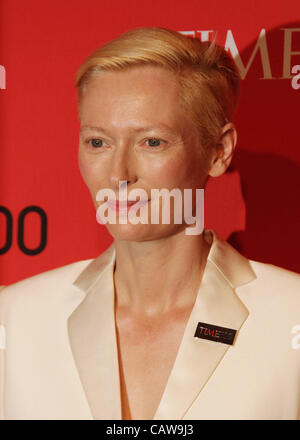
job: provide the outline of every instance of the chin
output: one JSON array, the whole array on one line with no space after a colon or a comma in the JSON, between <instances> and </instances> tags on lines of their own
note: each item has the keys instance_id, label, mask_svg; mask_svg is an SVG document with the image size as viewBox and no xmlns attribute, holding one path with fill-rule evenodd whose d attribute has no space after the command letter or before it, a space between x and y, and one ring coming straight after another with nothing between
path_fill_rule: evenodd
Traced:
<instances>
[{"instance_id":1,"label":"chin","mask_svg":"<svg viewBox=\"0 0 300 440\"><path fill-rule=\"evenodd\" d=\"M129 224L121 225L117 224L113 225L107 223L105 226L112 237L116 240L136 241L137 242L157 240L169 237L169 236L174 235L178 232L178 225L159 225L139 224L135 225Z\"/></svg>"}]
</instances>

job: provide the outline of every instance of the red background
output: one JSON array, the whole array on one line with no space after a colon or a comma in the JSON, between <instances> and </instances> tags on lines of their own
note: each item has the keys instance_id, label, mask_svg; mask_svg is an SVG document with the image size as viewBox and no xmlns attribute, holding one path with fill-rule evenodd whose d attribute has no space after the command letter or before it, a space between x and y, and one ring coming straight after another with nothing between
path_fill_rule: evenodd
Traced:
<instances>
[{"instance_id":1,"label":"red background","mask_svg":"<svg viewBox=\"0 0 300 440\"><path fill-rule=\"evenodd\" d=\"M299 121L300 89L293 90L290 79L282 79L284 28L300 28L300 0L273 1L182 1L92 0L78 1L2 0L0 7L0 64L6 68L6 90L0 90L0 146L0 204L11 212L13 219L13 240L11 248L0 256L0 284L8 284L43 271L79 260L97 256L111 243L112 237L95 221L95 211L89 194L81 178L77 164L78 127L75 90L73 83L75 72L87 55L104 43L130 28L142 26L163 26L179 31L213 30L218 32L218 42L223 45L229 28L232 32L243 63L247 64L261 30L266 29L269 56L273 79L261 79L263 75L260 57L258 53L242 85L241 98L235 120L239 135L238 147L233 164L225 176L211 181L206 193L205 226L213 228L249 258L300 271L299 247L299 166L300 162ZM47 245L40 254L32 256L24 254L18 246L17 228L18 216L23 209L31 205L40 206L46 212L48 220ZM32 249L39 244L40 219L35 213L26 216L25 245ZM0 213L0 247L5 243L5 217ZM300 51L300 32L294 32L292 43L293 51ZM300 64L300 55L292 55L291 66Z\"/></svg>"}]
</instances>

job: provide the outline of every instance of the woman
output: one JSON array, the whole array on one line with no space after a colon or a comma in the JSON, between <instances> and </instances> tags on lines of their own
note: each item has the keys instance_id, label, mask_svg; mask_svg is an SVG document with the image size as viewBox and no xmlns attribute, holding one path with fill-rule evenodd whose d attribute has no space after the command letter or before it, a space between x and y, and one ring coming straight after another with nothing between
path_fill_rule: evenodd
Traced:
<instances>
[{"instance_id":1,"label":"woman","mask_svg":"<svg viewBox=\"0 0 300 440\"><path fill-rule=\"evenodd\" d=\"M216 177L225 172L231 161L237 137L232 117L238 94L239 80L232 60L223 49L162 28L141 28L127 32L92 54L79 69L76 79L79 95L80 140L79 165L82 176L90 191L96 208L98 221L105 224L114 240L110 248L96 259L81 261L43 273L4 288L0 295L2 332L1 389L2 419L295 419L300 418L300 353L296 331L300 322L299 276L283 269L249 260L241 255L213 231L186 232L199 220L198 200L209 176ZM152 190L164 190L184 195L188 189L192 197L179 199L169 205ZM162 211L169 210L170 222L164 222ZM152 210L159 213L159 221L153 222ZM129 221L138 216L141 222ZM182 215L186 207L190 215Z\"/></svg>"}]
</instances>

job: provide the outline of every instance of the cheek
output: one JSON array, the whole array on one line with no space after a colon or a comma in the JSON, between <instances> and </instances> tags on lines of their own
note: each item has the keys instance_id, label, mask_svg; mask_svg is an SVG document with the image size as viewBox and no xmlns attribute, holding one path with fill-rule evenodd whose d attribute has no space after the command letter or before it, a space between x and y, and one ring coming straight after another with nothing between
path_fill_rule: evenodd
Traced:
<instances>
[{"instance_id":1,"label":"cheek","mask_svg":"<svg viewBox=\"0 0 300 440\"><path fill-rule=\"evenodd\" d=\"M78 158L78 163L81 175L84 181L90 190L90 191L94 192L100 185L100 176L102 176L100 164L96 161L92 160L84 155L79 153Z\"/></svg>"},{"instance_id":2,"label":"cheek","mask_svg":"<svg viewBox=\"0 0 300 440\"><path fill-rule=\"evenodd\" d=\"M168 157L158 161L153 160L147 163L147 166L144 165L142 174L149 184L154 184L160 188L164 188L187 187L191 186L194 181L198 179L199 181L199 164L195 162L195 159L191 160L184 155L179 155L175 157Z\"/></svg>"},{"instance_id":3,"label":"cheek","mask_svg":"<svg viewBox=\"0 0 300 440\"><path fill-rule=\"evenodd\" d=\"M169 188L179 186L179 183L184 179L187 172L186 162L180 157L173 157L167 156L158 158L156 157L150 158L146 161L142 161L139 165L140 175L149 184L153 187L165 188Z\"/></svg>"},{"instance_id":4,"label":"cheek","mask_svg":"<svg viewBox=\"0 0 300 440\"><path fill-rule=\"evenodd\" d=\"M86 162L84 160L81 154L79 152L78 157L78 164L81 175L84 181L86 182L86 177L88 174L88 166Z\"/></svg>"}]
</instances>

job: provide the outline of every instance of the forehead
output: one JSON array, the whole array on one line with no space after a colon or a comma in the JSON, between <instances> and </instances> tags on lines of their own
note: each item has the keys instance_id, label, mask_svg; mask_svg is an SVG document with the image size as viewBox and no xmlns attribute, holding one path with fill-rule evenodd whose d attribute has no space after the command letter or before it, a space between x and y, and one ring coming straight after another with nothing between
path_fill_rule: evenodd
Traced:
<instances>
[{"instance_id":1,"label":"forehead","mask_svg":"<svg viewBox=\"0 0 300 440\"><path fill-rule=\"evenodd\" d=\"M114 121L119 124L124 120L128 120L151 119L151 123L155 120L178 124L178 119L183 120L183 111L180 105L179 89L177 77L174 73L160 67L150 66L140 66L117 72L101 72L89 82L83 95L80 106L81 122L86 123L98 122L93 119L99 119L113 123Z\"/></svg>"},{"instance_id":2,"label":"forehead","mask_svg":"<svg viewBox=\"0 0 300 440\"><path fill-rule=\"evenodd\" d=\"M132 94L136 93L145 94L152 91L148 89L150 85L156 89L166 89L170 93L178 93L178 84L176 76L173 72L161 67L151 66L135 66L119 71L105 71L97 73L95 77L90 80L86 88L85 96L95 92L104 95L108 94L112 96L121 92L124 94Z\"/></svg>"}]
</instances>

